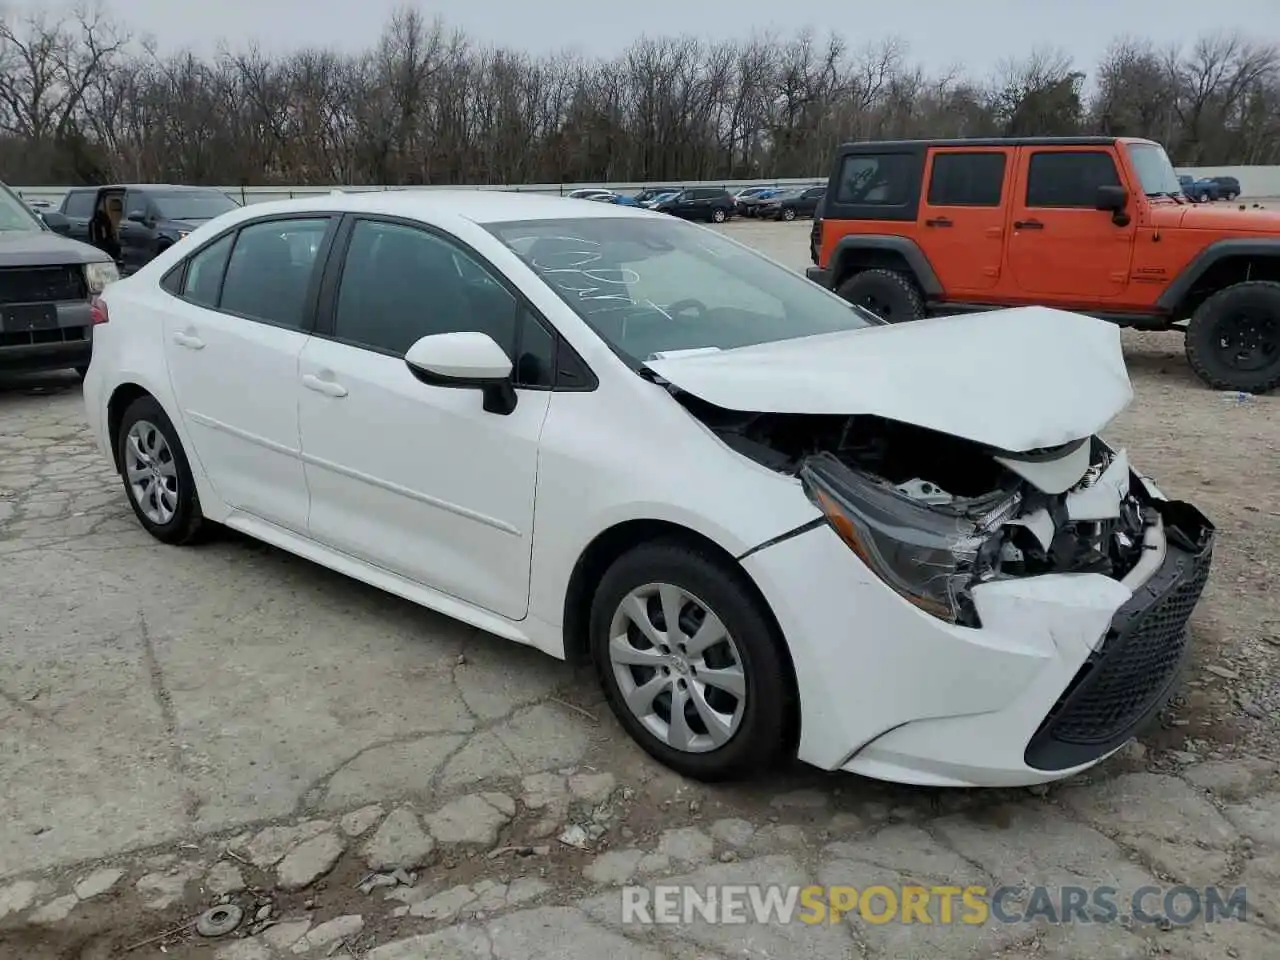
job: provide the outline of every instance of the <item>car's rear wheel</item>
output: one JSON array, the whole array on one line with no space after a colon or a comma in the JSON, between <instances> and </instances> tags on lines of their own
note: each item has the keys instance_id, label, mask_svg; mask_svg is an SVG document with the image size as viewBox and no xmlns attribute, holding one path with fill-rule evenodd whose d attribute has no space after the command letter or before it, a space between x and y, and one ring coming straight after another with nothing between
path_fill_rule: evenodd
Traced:
<instances>
[{"instance_id":1,"label":"car's rear wheel","mask_svg":"<svg viewBox=\"0 0 1280 960\"><path fill-rule=\"evenodd\" d=\"M680 774L703 781L719 781L741 777L773 766L787 744L787 723L794 699L790 668L773 620L740 571L699 547L672 540L647 543L620 557L602 578L593 601L589 623L592 658L609 705L621 724L647 753Z\"/></svg>"},{"instance_id":2,"label":"car's rear wheel","mask_svg":"<svg viewBox=\"0 0 1280 960\"><path fill-rule=\"evenodd\" d=\"M906 322L923 318L926 312L923 298L913 279L909 276L897 270L876 268L860 271L842 283L837 292L846 300L868 310L890 323Z\"/></svg>"},{"instance_id":3,"label":"car's rear wheel","mask_svg":"<svg viewBox=\"0 0 1280 960\"><path fill-rule=\"evenodd\" d=\"M722 208L717 208L712 211L711 218L714 223L723 223L726 221L727 217L726 211Z\"/></svg>"},{"instance_id":4,"label":"car's rear wheel","mask_svg":"<svg viewBox=\"0 0 1280 960\"><path fill-rule=\"evenodd\" d=\"M1280 386L1280 283L1269 281L1252 281L1235 284L1216 293L1204 301L1192 316L1186 335L1186 354L1193 369L1202 380L1213 388L1259 394L1268 393Z\"/></svg>"},{"instance_id":5,"label":"car's rear wheel","mask_svg":"<svg viewBox=\"0 0 1280 960\"><path fill-rule=\"evenodd\" d=\"M142 526L155 538L169 544L185 544L198 539L204 523L194 479L176 431L164 410L154 398L145 395L132 402L123 415L116 440L119 468L129 501Z\"/></svg>"},{"instance_id":6,"label":"car's rear wheel","mask_svg":"<svg viewBox=\"0 0 1280 960\"><path fill-rule=\"evenodd\" d=\"M786 208L782 211L781 218L786 221L794 221L797 215L795 210L791 208Z\"/></svg>"}]
</instances>

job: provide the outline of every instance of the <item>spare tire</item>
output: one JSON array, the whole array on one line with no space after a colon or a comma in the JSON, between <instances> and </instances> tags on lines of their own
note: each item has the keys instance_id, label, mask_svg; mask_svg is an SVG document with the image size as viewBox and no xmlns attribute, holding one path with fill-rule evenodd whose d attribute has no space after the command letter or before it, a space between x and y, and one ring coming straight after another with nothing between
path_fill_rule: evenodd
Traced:
<instances>
[{"instance_id":1,"label":"spare tire","mask_svg":"<svg viewBox=\"0 0 1280 960\"><path fill-rule=\"evenodd\" d=\"M912 277L903 272L891 269L875 268L858 272L842 283L836 292L850 303L863 307L891 324L921 319L925 316L924 300Z\"/></svg>"}]
</instances>

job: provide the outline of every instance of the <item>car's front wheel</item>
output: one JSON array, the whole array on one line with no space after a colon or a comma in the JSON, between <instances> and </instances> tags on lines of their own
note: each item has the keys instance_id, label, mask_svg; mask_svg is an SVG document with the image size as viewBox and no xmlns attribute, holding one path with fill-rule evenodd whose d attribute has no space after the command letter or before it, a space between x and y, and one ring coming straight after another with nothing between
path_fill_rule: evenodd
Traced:
<instances>
[{"instance_id":1,"label":"car's front wheel","mask_svg":"<svg viewBox=\"0 0 1280 960\"><path fill-rule=\"evenodd\" d=\"M726 221L727 217L726 211L722 208L717 208L712 211L711 218L714 223L723 223Z\"/></svg>"},{"instance_id":2,"label":"car's front wheel","mask_svg":"<svg viewBox=\"0 0 1280 960\"><path fill-rule=\"evenodd\" d=\"M1217 292L1204 301L1193 314L1186 335L1186 354L1193 369L1204 382L1215 389L1264 394L1280 388L1280 283L1272 281L1248 281L1235 284Z\"/></svg>"},{"instance_id":3,"label":"car's front wheel","mask_svg":"<svg viewBox=\"0 0 1280 960\"><path fill-rule=\"evenodd\" d=\"M700 548L675 540L642 544L616 561L599 583L591 609L590 638L593 662L611 708L625 729L646 752L680 774L703 781L723 781L765 769L775 764L788 741L787 725L794 699L790 667L776 626L740 570Z\"/></svg>"},{"instance_id":4,"label":"car's front wheel","mask_svg":"<svg viewBox=\"0 0 1280 960\"><path fill-rule=\"evenodd\" d=\"M143 396L131 403L124 413L116 440L119 469L131 506L143 527L158 540L170 544L184 544L197 540L204 524L194 479L176 431L164 410L153 397Z\"/></svg>"},{"instance_id":5,"label":"car's front wheel","mask_svg":"<svg viewBox=\"0 0 1280 960\"><path fill-rule=\"evenodd\" d=\"M794 221L797 215L795 210L791 208L786 208L782 211L781 218L786 221Z\"/></svg>"}]
</instances>

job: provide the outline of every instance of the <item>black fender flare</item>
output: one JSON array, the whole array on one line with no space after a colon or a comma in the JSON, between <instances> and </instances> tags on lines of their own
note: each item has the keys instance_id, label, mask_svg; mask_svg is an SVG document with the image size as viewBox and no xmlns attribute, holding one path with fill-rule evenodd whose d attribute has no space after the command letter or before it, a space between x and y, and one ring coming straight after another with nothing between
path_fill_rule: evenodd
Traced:
<instances>
[{"instance_id":1,"label":"black fender flare","mask_svg":"<svg viewBox=\"0 0 1280 960\"><path fill-rule=\"evenodd\" d=\"M1237 238L1216 241L1208 245L1192 260L1158 297L1155 305L1163 312L1174 312L1198 280L1217 263L1227 258L1245 256L1280 257L1280 238Z\"/></svg>"},{"instance_id":2,"label":"black fender flare","mask_svg":"<svg viewBox=\"0 0 1280 960\"><path fill-rule=\"evenodd\" d=\"M897 253L903 257L914 274L914 278L928 299L940 299L945 291L922 249L910 238L891 235L850 234L840 239L832 251L829 263L832 278L838 277L840 264L845 255L852 252L871 250Z\"/></svg>"}]
</instances>

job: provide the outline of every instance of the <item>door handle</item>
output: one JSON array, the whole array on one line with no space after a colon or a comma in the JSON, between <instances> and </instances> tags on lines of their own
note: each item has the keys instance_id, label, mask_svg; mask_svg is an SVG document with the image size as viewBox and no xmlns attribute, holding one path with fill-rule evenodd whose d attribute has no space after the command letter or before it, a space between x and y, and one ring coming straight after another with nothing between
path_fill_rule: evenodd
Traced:
<instances>
[{"instance_id":1,"label":"door handle","mask_svg":"<svg viewBox=\"0 0 1280 960\"><path fill-rule=\"evenodd\" d=\"M331 397L339 398L344 397L348 394L347 389L334 381L326 380L311 374L305 374L302 378L303 383L307 388Z\"/></svg>"},{"instance_id":2,"label":"door handle","mask_svg":"<svg viewBox=\"0 0 1280 960\"><path fill-rule=\"evenodd\" d=\"M180 332L175 332L172 336L173 342L178 345L193 350L199 350L204 348L205 343L197 337L192 335Z\"/></svg>"},{"instance_id":3,"label":"door handle","mask_svg":"<svg viewBox=\"0 0 1280 960\"><path fill-rule=\"evenodd\" d=\"M932 219L928 219L924 222L927 227L950 227L954 224L949 218L943 217Z\"/></svg>"},{"instance_id":4,"label":"door handle","mask_svg":"<svg viewBox=\"0 0 1280 960\"><path fill-rule=\"evenodd\" d=\"M1015 221L1013 225L1015 229L1040 230L1044 229L1044 225L1041 221L1032 219L1024 221Z\"/></svg>"}]
</instances>

